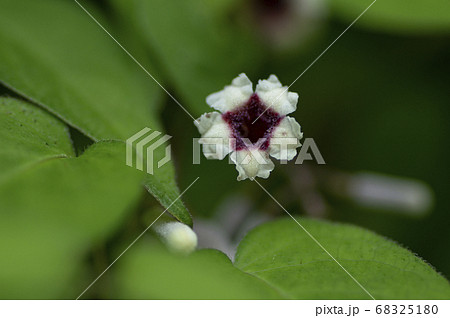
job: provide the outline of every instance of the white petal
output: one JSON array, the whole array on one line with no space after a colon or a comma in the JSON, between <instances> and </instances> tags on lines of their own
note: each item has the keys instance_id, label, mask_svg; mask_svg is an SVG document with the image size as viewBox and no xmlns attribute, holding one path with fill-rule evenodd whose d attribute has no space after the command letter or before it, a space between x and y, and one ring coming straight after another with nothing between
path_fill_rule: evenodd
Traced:
<instances>
[{"instance_id":1,"label":"white petal","mask_svg":"<svg viewBox=\"0 0 450 318\"><path fill-rule=\"evenodd\" d=\"M266 106L271 108L278 113L282 115L286 115L295 111L297 106L298 98L298 93L288 92L288 86L282 86L278 78L274 75L270 75L268 79L259 81L256 87L256 92L259 97Z\"/></svg>"},{"instance_id":2,"label":"white petal","mask_svg":"<svg viewBox=\"0 0 450 318\"><path fill-rule=\"evenodd\" d=\"M206 100L207 104L223 113L234 109L241 106L247 102L253 93L252 83L246 75L245 73L241 73L240 75L233 80L231 85L227 86L221 91L212 94L207 96Z\"/></svg>"},{"instance_id":3,"label":"white petal","mask_svg":"<svg viewBox=\"0 0 450 318\"><path fill-rule=\"evenodd\" d=\"M281 120L281 121L277 127L273 130L272 136L270 140L269 151L270 155L275 158L281 160L291 160L295 157L297 153L296 148L300 147L301 145L299 141L303 136L300 125L298 123L294 118L288 116Z\"/></svg>"},{"instance_id":4,"label":"white petal","mask_svg":"<svg viewBox=\"0 0 450 318\"><path fill-rule=\"evenodd\" d=\"M274 168L273 162L271 161L267 152L257 149L251 149L247 150L241 150L233 152L230 156L231 160L236 164L236 168L239 173L237 180L239 181L244 180L248 178L253 179L256 177L267 178L269 177L270 173Z\"/></svg>"},{"instance_id":5,"label":"white petal","mask_svg":"<svg viewBox=\"0 0 450 318\"><path fill-rule=\"evenodd\" d=\"M200 134L202 135L212 128L211 127L215 124L218 119L218 117L221 117L221 114L217 112L213 112L209 113L206 113L196 120L194 122L195 125L199 131Z\"/></svg>"},{"instance_id":6,"label":"white petal","mask_svg":"<svg viewBox=\"0 0 450 318\"><path fill-rule=\"evenodd\" d=\"M199 143L203 145L203 152L206 158L211 159L218 159L222 160L226 155L230 153L230 142L231 130L227 123L222 118L221 114L217 112L212 112L204 114L194 122L202 136L199 140Z\"/></svg>"}]
</instances>

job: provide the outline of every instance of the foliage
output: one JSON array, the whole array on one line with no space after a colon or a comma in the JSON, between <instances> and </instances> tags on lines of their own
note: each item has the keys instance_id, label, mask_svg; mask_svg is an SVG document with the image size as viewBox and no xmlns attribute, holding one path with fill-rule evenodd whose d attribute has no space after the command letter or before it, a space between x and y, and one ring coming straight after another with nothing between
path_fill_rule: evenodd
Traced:
<instances>
[{"instance_id":1,"label":"foliage","mask_svg":"<svg viewBox=\"0 0 450 318\"><path fill-rule=\"evenodd\" d=\"M47 0L0 1L0 252L0 298L75 298L155 219L142 221L145 209L167 210L177 220L192 226L188 205L197 219L214 217L220 204L238 194L246 198L251 211L276 217L278 207L253 183L236 183L233 168L220 161L191 165L192 137L198 137L190 117L73 1ZM335 198L310 179L308 167L282 167L264 184L293 213L306 214L309 195L315 200L323 194L328 209L325 217L361 226L299 218L299 222L377 299L449 299L450 283L422 259L392 241L373 233L370 228L405 244L449 275L449 255L439 250L447 246L448 166L436 163L448 162L448 83L448 44L440 37L450 32L449 3L445 0L408 0L407 11L402 0L378 1L291 89L300 92L299 120L308 137L314 135L332 169L354 170L367 169L413 177L429 183L436 191L437 205L428 220L400 217L393 211L368 211ZM111 0L80 2L195 118L207 110L204 96L220 89L240 72L247 72L253 80L276 72L283 82L293 81L342 31L342 23L350 24L371 1L327 0L329 16L321 15L318 29L309 42L300 42L291 52L268 46L253 32L265 22L246 15L253 9L240 1ZM365 299L369 297L291 218L267 222L248 233L240 242L233 262L219 250L201 249L186 257L173 255L148 234L129 250L83 297L215 299ZM125 165L125 140L145 127L173 135L174 160L149 175ZM180 199L174 201L198 175L202 179ZM317 175L325 175L330 171L324 168ZM155 155L163 156L163 148Z\"/></svg>"},{"instance_id":2,"label":"foliage","mask_svg":"<svg viewBox=\"0 0 450 318\"><path fill-rule=\"evenodd\" d=\"M66 123L77 129L95 141L119 139L124 140L143 128L148 126L156 130L161 130L155 111L161 93L155 83L150 86L140 69L133 64L114 42L107 38L102 30L72 3L57 1L44 1L40 3L33 1L9 1L2 1L0 15L0 39L2 43L0 77L7 86L48 110ZM146 178L147 189L167 208L179 194L174 179L174 170L169 163L156 172L154 176ZM178 199L169 210L183 222L191 223L190 215ZM40 23L43 16L48 17L44 23Z\"/></svg>"},{"instance_id":3,"label":"foliage","mask_svg":"<svg viewBox=\"0 0 450 318\"><path fill-rule=\"evenodd\" d=\"M371 299L368 295L291 219L284 219L273 222L269 222L251 231L239 245L234 266L226 256L214 250L201 250L186 258L170 255L150 242L144 242L131 253L118 269L118 296L122 298L191 299L240 299L271 298L294 299ZM395 243L358 227L301 219L302 225L323 244L328 251L377 299L445 299L450 297L450 286L447 281L422 260ZM172 283L178 287L173 289Z\"/></svg>"}]
</instances>

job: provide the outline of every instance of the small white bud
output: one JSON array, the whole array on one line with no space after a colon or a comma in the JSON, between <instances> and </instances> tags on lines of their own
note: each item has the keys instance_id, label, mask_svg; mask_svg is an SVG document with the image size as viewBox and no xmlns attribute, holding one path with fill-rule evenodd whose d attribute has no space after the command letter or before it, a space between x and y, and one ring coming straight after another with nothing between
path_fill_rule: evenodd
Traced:
<instances>
[{"instance_id":1,"label":"small white bud","mask_svg":"<svg viewBox=\"0 0 450 318\"><path fill-rule=\"evenodd\" d=\"M171 251L182 254L188 254L192 252L196 249L197 245L197 236L193 230L188 226L182 223L178 222L166 222L168 223L159 224L155 229L156 233L160 236L161 239Z\"/></svg>"}]
</instances>

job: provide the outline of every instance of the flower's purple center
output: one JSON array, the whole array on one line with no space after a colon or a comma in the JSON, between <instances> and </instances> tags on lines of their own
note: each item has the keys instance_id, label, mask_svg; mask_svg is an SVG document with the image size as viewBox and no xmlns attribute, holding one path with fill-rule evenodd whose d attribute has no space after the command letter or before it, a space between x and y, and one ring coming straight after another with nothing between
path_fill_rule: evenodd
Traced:
<instances>
[{"instance_id":1,"label":"flower's purple center","mask_svg":"<svg viewBox=\"0 0 450 318\"><path fill-rule=\"evenodd\" d=\"M232 131L232 138L235 138L234 150L238 151L239 150L246 149L249 141L253 145L258 146L260 150L266 150L269 146L270 142L270 138L274 129L280 122L285 117L281 115L264 105L256 93L254 93L247 102L247 103L233 111L226 112L222 116L224 120L228 124ZM263 139L263 143L258 143L262 139Z\"/></svg>"}]
</instances>

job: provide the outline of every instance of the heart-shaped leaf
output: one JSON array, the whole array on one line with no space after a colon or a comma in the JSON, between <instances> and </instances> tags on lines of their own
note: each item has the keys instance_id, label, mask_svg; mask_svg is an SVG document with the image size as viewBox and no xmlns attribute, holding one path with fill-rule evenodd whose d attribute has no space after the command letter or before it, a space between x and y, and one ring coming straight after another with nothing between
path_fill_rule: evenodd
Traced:
<instances>
[{"instance_id":1,"label":"heart-shaped leaf","mask_svg":"<svg viewBox=\"0 0 450 318\"><path fill-rule=\"evenodd\" d=\"M125 154L124 142L108 141L96 143L88 149L79 157L72 157L69 138L66 127L46 112L26 103L11 99L0 99L0 130L2 155L0 155L2 167L0 178L0 250L2 254L0 261L0 279L1 285L0 298L54 298L67 297L76 298L92 277L83 276L81 265L88 250L111 235L126 215L135 205L142 192L141 184L142 176L138 171L125 166L122 161ZM87 277L85 282L80 282L79 277Z\"/></svg>"},{"instance_id":2,"label":"heart-shaped leaf","mask_svg":"<svg viewBox=\"0 0 450 318\"><path fill-rule=\"evenodd\" d=\"M52 0L43 0L38 2L30 0L17 1L13 0L5 0L0 2L0 80L13 90L40 105L94 140L127 139L145 127L161 131L161 127L157 118L157 105L161 97L161 90L121 49L75 2ZM179 194L175 179L172 163L168 163L146 179L146 187L164 207L169 207ZM192 223L191 217L181 200L177 200L169 210L176 218L188 224ZM109 28L97 11L88 6L88 10L104 25Z\"/></svg>"}]
</instances>

